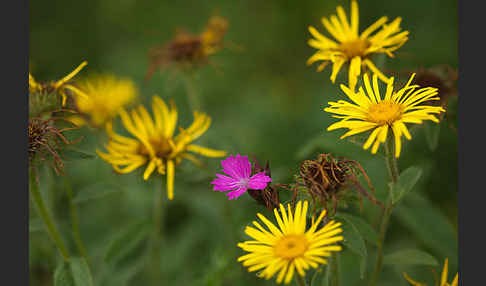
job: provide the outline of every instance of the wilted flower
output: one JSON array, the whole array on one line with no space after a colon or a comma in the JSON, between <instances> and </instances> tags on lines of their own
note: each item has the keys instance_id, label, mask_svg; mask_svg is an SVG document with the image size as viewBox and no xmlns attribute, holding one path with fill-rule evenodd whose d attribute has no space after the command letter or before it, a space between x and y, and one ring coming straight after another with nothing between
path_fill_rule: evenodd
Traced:
<instances>
[{"instance_id":1,"label":"wilted flower","mask_svg":"<svg viewBox=\"0 0 486 286\"><path fill-rule=\"evenodd\" d=\"M61 105L65 107L67 96L65 92L65 88L70 87L69 81L77 74L80 72L83 67L87 65L87 61L83 61L77 68L67 75L61 79L57 81L53 81L44 83L37 82L29 72L29 92L31 96L36 94L41 95L46 95L51 93L56 92L60 95L62 100Z\"/></svg>"},{"instance_id":2,"label":"wilted flower","mask_svg":"<svg viewBox=\"0 0 486 286\"><path fill-rule=\"evenodd\" d=\"M121 108L125 107L129 104L134 102L138 95L138 91L135 85L131 80L124 78L118 78L112 75L102 75L86 79L77 83L77 87L69 86L66 88L72 91L75 105L81 115L70 118L76 125L81 126L87 123L98 128L104 127L106 123L110 121L117 115Z\"/></svg>"},{"instance_id":3,"label":"wilted flower","mask_svg":"<svg viewBox=\"0 0 486 286\"><path fill-rule=\"evenodd\" d=\"M458 272L451 283L449 283L447 282L448 270L448 260L446 257L445 261L441 277L441 280L439 286L457 286L458 284ZM418 286L426 286L426 284L417 282L413 280L405 273L403 273L403 274L405 278L411 285Z\"/></svg>"},{"instance_id":4,"label":"wilted flower","mask_svg":"<svg viewBox=\"0 0 486 286\"><path fill-rule=\"evenodd\" d=\"M314 201L318 201L325 207L329 201L333 201L333 209L335 214L337 208L337 204L340 198L345 194L344 190L350 187L355 187L360 200L362 195L366 196L370 201L377 205L384 206L381 202L376 200L372 194L368 193L364 187L360 183L357 177L357 172L361 173L364 177L371 191L374 192L374 189L368 176L364 169L357 161L344 158L337 159L333 158L331 154L319 154L316 160L306 160L301 163L299 173L301 182L307 189Z\"/></svg>"},{"instance_id":5,"label":"wilted flower","mask_svg":"<svg viewBox=\"0 0 486 286\"><path fill-rule=\"evenodd\" d=\"M342 119L342 120L329 126L327 129L329 131L341 128L346 128L350 130L340 137L340 139L370 130L373 130L363 146L364 149L368 149L373 144L371 151L375 155L380 144L386 141L389 129L392 129L395 140L395 157L399 158L401 150L401 136L404 135L409 141L412 137L404 123L422 124L423 120L430 120L438 123L438 119L433 115L444 111L443 107L426 105L423 103L433 100L440 100L437 96L437 88L427 87L421 88L417 85L410 85L415 75L413 73L405 87L393 93L393 76L388 83L385 94L384 100L380 95L378 84L377 75L373 74L373 88L372 88L368 75L364 73L363 78L364 85L366 89L366 94L363 87L359 87L359 92L355 92L344 85L341 84L341 90L355 103L352 103L341 100L337 102L329 102L330 107L324 108L324 111L335 114L333 117Z\"/></svg>"},{"instance_id":6,"label":"wilted flower","mask_svg":"<svg viewBox=\"0 0 486 286\"><path fill-rule=\"evenodd\" d=\"M33 165L35 160L48 162L50 165L58 175L62 173L64 167L64 163L61 154L61 150L64 146L69 145L74 143L74 141L68 141L62 133L67 130L76 129L73 127L60 129L53 125L55 118L46 119L36 118L30 118L28 128L28 147L29 163Z\"/></svg>"},{"instance_id":7,"label":"wilted flower","mask_svg":"<svg viewBox=\"0 0 486 286\"><path fill-rule=\"evenodd\" d=\"M113 131L111 122L107 124L107 132L110 140L105 146L108 153L97 151L100 157L112 165L115 171L122 174L129 173L142 166L146 166L143 177L146 181L154 171L167 176L167 190L169 199L173 199L174 170L176 165L180 163L183 158L199 163L197 159L188 152L193 152L209 157L223 157L227 152L211 149L191 143L201 136L209 127L211 123L210 117L194 110L194 121L187 129L179 128L179 135L173 136L177 123L177 109L172 103L170 109L160 97L154 96L152 100L153 119L145 108L141 105L132 110L130 114L122 108L119 113L123 124L127 131L136 138L131 138L120 135Z\"/></svg>"},{"instance_id":8,"label":"wilted flower","mask_svg":"<svg viewBox=\"0 0 486 286\"><path fill-rule=\"evenodd\" d=\"M191 66L205 64L208 60L208 56L213 54L220 50L223 46L223 40L228 28L228 20L218 16L213 16L208 21L205 28L201 34L197 35L193 35L187 32L180 30L177 32L173 40L166 44L153 47L149 52L149 60L150 64L145 79L149 80L155 71L162 67L176 64L182 67L187 66Z\"/></svg>"},{"instance_id":9,"label":"wilted flower","mask_svg":"<svg viewBox=\"0 0 486 286\"><path fill-rule=\"evenodd\" d=\"M327 260L322 257L330 257L332 252L341 251L341 246L333 244L343 240L343 236L338 236L342 231L340 222L330 221L318 229L319 225L326 214L326 210L322 211L317 219L312 218L311 226L306 232L307 221L308 201L299 201L294 211L292 211L289 203L287 211L280 203L280 215L278 209L274 208L274 214L278 224L278 228L260 213L256 214L269 230L264 229L257 221L252 221L255 227L247 226L244 232L254 240L238 243L238 247L250 253L237 258L251 272L263 269L257 276L268 280L277 274L276 282L280 284L283 280L287 285L292 280L295 270L302 278L308 268L317 268L319 264L326 264Z\"/></svg>"},{"instance_id":10,"label":"wilted flower","mask_svg":"<svg viewBox=\"0 0 486 286\"><path fill-rule=\"evenodd\" d=\"M271 182L271 178L265 175L265 172L260 172L251 176L251 164L247 156L241 156L237 153L236 158L232 155L221 161L222 171L229 176L218 174L216 174L217 178L210 183L214 185L213 189L216 191L232 191L227 193L229 200L236 198L240 196L249 189L258 190L262 190L266 187L268 182Z\"/></svg>"},{"instance_id":11,"label":"wilted flower","mask_svg":"<svg viewBox=\"0 0 486 286\"><path fill-rule=\"evenodd\" d=\"M308 65L318 61L325 61L318 66L318 71L322 71L329 62L333 62L332 73L330 79L334 83L337 75L343 64L349 63L349 70L348 75L349 87L353 92L358 78L363 68L369 68L372 72L377 74L380 79L386 82L390 80L376 67L370 59L370 56L374 54L385 53L390 57L395 56L391 53L396 50L404 44L408 39L408 31L404 31L400 32L400 27L401 17L397 18L389 24L385 23L389 20L385 15L359 34L359 20L358 5L356 1L351 1L351 17L349 22L342 6L337 6L337 15L330 15L330 22L326 17L322 18L322 22L326 29L338 42L328 38L317 31L314 27L310 26L309 31L316 38L308 40L308 45L319 50L307 60ZM372 35L376 30L382 28L378 32Z\"/></svg>"}]
</instances>

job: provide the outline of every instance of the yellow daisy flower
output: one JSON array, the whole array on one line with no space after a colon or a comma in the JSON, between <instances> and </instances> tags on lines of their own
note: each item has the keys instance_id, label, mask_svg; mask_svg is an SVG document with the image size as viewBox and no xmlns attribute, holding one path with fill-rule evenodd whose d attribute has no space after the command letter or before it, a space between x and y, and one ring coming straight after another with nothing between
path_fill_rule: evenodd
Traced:
<instances>
[{"instance_id":1,"label":"yellow daisy flower","mask_svg":"<svg viewBox=\"0 0 486 286\"><path fill-rule=\"evenodd\" d=\"M113 133L111 121L107 125L107 132L110 140L105 146L107 153L96 150L100 157L112 165L115 171L122 174L131 172L142 166L146 166L143 177L146 181L155 170L160 174L167 175L167 184L168 198L173 200L173 186L175 165L179 164L182 158L188 159L197 164L201 164L190 152L197 153L207 157L221 157L226 155L226 151L214 150L190 143L198 138L209 128L211 121L210 117L194 110L194 121L186 130L179 127L180 133L174 137L177 121L177 110L172 102L170 109L160 97L154 96L152 100L153 119L142 105L132 110L130 114L122 108L119 113L123 124L127 131L136 138L130 138Z\"/></svg>"},{"instance_id":2,"label":"yellow daisy flower","mask_svg":"<svg viewBox=\"0 0 486 286\"><path fill-rule=\"evenodd\" d=\"M451 283L449 283L447 282L448 270L448 260L446 257L445 261L441 277L440 285L438 286L457 286L458 284L458 272ZM403 273L404 278L412 285L417 286L426 286L426 284L417 282L412 279L405 273Z\"/></svg>"},{"instance_id":3,"label":"yellow daisy flower","mask_svg":"<svg viewBox=\"0 0 486 286\"><path fill-rule=\"evenodd\" d=\"M67 98L64 88L70 87L72 85L66 84L87 65L87 61L83 61L77 68L67 75L58 81L54 81L46 83L40 83L35 80L33 76L29 72L29 93L40 93L47 92L49 93L55 91L61 95L62 99L62 106L65 106Z\"/></svg>"},{"instance_id":4,"label":"yellow daisy flower","mask_svg":"<svg viewBox=\"0 0 486 286\"><path fill-rule=\"evenodd\" d=\"M337 114L332 117L343 119L331 125L326 129L329 131L341 128L349 128L348 132L341 136L341 139L353 135L374 129L363 146L365 150L372 146L371 152L375 155L380 144L386 141L389 129L392 130L395 140L395 157L399 158L401 150L401 136L404 135L409 141L412 137L404 123L422 124L422 120L440 121L432 114L438 114L445 111L442 107L438 106L423 105L422 103L431 100L439 100L437 88L427 87L421 88L417 85L410 85L415 75L415 72L404 87L396 92L393 91L393 87L394 77L391 78L387 85L384 99L381 97L378 84L378 76L374 73L372 85L367 74L362 75L366 92L360 86L358 92L354 92L343 84L340 86L342 90L354 103L341 100L337 102L329 102L330 107L324 108L326 112Z\"/></svg>"},{"instance_id":5,"label":"yellow daisy flower","mask_svg":"<svg viewBox=\"0 0 486 286\"><path fill-rule=\"evenodd\" d=\"M87 79L78 82L77 87L67 85L67 89L72 91L76 107L82 116L76 116L71 118L72 122L79 126L89 123L96 127L102 127L118 114L119 110L123 107L134 102L138 95L138 91L135 85L131 80L122 78L119 79L112 75L102 75Z\"/></svg>"},{"instance_id":6,"label":"yellow daisy flower","mask_svg":"<svg viewBox=\"0 0 486 286\"><path fill-rule=\"evenodd\" d=\"M278 224L278 228L271 222L259 213L257 215L264 224L268 227L269 231L263 228L257 221L253 221L253 224L256 228L249 226L245 227L245 233L255 240L238 243L238 246L249 253L238 258L238 261L248 268L248 272L265 269L259 273L259 277L264 278L268 280L278 272L276 281L280 284L283 280L287 285L291 280L295 271L301 276L305 276L305 271L310 267L317 268L319 264L325 264L328 262L321 257L329 257L333 251L340 251L342 248L338 245L331 245L337 242L343 240L343 236L335 236L342 232L341 223L333 221L328 222L325 226L317 230L319 224L325 215L327 210L322 211L316 221L313 216L310 228L306 231L306 222L308 206L307 200L302 204L300 200L296 205L294 214L288 204L288 213L282 204L280 204L280 216L277 207L273 210Z\"/></svg>"},{"instance_id":7,"label":"yellow daisy flower","mask_svg":"<svg viewBox=\"0 0 486 286\"><path fill-rule=\"evenodd\" d=\"M372 72L377 74L381 80L388 82L389 80L373 63L370 59L371 54L385 53L390 57L395 57L392 53L404 44L408 39L408 31L404 31L400 32L400 26L401 18L399 17L387 25L388 18L384 16L379 19L360 34L358 29L359 21L358 5L356 1L352 1L351 6L351 17L349 22L342 6L337 7L337 15L331 15L329 20L323 16L322 23L327 30L337 41L332 40L318 32L314 27L309 26L309 31L315 37L307 42L312 47L319 50L307 60L308 65L318 61L325 61L318 66L317 70L322 71L329 62L333 63L332 71L330 79L334 83L337 75L343 64L349 63L348 79L350 88L354 91L358 76L360 75L362 68L369 68ZM373 35L370 35L380 28L382 29Z\"/></svg>"}]
</instances>

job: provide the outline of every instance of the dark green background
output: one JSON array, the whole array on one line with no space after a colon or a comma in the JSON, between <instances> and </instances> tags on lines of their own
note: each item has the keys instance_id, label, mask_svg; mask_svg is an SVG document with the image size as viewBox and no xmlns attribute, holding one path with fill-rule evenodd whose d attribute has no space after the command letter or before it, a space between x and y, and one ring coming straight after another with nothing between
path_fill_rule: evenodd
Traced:
<instances>
[{"instance_id":1,"label":"dark green background","mask_svg":"<svg viewBox=\"0 0 486 286\"><path fill-rule=\"evenodd\" d=\"M290 183L302 159L313 159L319 152L345 156L357 160L365 167L376 189L378 199L384 200L386 192L386 169L382 158L338 138L344 131L325 132L326 127L336 120L322 110L328 103L343 96L337 85L331 85L329 67L319 74L304 62L316 51L305 43L311 37L307 29L310 24L325 33L319 18L335 13L335 8L339 3L349 12L349 1L162 1L106 0L102 1L30 1L30 66L35 78L42 81L61 78L85 59L89 65L80 73L79 78L93 72L108 72L132 78L141 90L143 102L148 103L152 95L157 94L166 100L173 99L179 108L179 122L186 127L192 119L181 75L174 72L156 73L148 84L143 82L148 63L147 52L150 47L170 40L176 28L183 28L198 34L209 17L215 13L228 19L230 24L225 40L227 48L210 58L211 64L198 71L196 85L204 111L213 118L212 126L200 140L206 146L247 155L254 153L261 161L270 160L274 182ZM164 227L163 270L168 285L273 285L275 281L264 281L247 272L235 259L244 253L235 244L246 239L243 228L256 218L257 211L270 215L246 194L236 200L228 201L223 193L211 191L210 181L219 168L219 159L203 159L208 164L204 171L185 163L176 170L175 199L166 203L167 211ZM438 149L431 151L427 145L422 127L414 129L412 141L405 142L398 166L402 170L413 165L423 167L424 173L417 186L392 216L385 253L405 248L417 248L430 253L439 260L441 270L444 258L450 257L450 273L457 273L457 134L442 122ZM108 190L100 184L111 183L118 192L79 204L82 237L86 243L96 285L144 285L143 275L134 274L133 267L145 251L143 242L118 262L105 262L103 258L111 240L131 224L150 217L154 190L160 188L161 180L154 175L147 183L142 180L140 170L127 175L115 175L110 165L98 158L68 162L67 170L75 192L91 189ZM457 68L457 1L360 1L360 31L385 14L391 19L402 17L402 28L410 31L408 42L396 52L396 59L386 59L385 67L396 71L447 64ZM52 273L59 259L45 233L38 231L30 234L30 261L31 285L51 285ZM43 174L40 187L54 207L54 213L74 254L75 250L69 231L70 218L62 182L59 178ZM400 273L405 270L418 280L433 285L432 273L424 266L385 266L380 285L407 285ZM363 285L359 278L359 258L348 250L341 254L342 285ZM103 136L90 130L83 130L84 139L78 147L92 152L103 145ZM374 224L379 213L375 206L365 202L366 211L362 215ZM375 247L368 245L370 267L374 259ZM342 72L336 82L344 82L346 78ZM36 212L31 209L31 217L35 218ZM230 48L236 45L244 49Z\"/></svg>"}]
</instances>

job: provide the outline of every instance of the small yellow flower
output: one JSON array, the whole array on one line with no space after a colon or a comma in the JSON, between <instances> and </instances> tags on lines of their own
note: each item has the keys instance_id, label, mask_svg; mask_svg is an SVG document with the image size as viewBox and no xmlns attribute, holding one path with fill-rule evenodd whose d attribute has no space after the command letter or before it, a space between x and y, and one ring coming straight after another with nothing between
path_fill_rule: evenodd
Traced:
<instances>
[{"instance_id":1,"label":"small yellow flower","mask_svg":"<svg viewBox=\"0 0 486 286\"><path fill-rule=\"evenodd\" d=\"M386 141L389 129L393 132L395 140L395 157L398 158L401 151L401 136L404 135L409 141L412 137L404 123L422 124L422 120L430 120L438 123L438 119L432 114L438 114L445 111L441 106L434 106L421 104L430 100L439 100L437 93L437 88L427 87L421 88L417 85L410 85L415 75L413 74L405 86L396 92L393 91L393 76L388 83L384 98L381 97L378 85L377 75L373 74L373 88L371 85L368 75L364 73L363 78L366 93L361 86L358 93L354 92L343 84L340 86L343 92L351 99L353 103L341 100L337 102L329 102L330 107L324 108L326 112L337 114L332 117L343 119L331 125L326 129L329 131L341 128L346 128L350 130L340 137L341 139L353 135L364 132L369 130L373 130L363 147L366 151L373 144L371 151L375 155L380 144Z\"/></svg>"},{"instance_id":2,"label":"small yellow flower","mask_svg":"<svg viewBox=\"0 0 486 286\"><path fill-rule=\"evenodd\" d=\"M280 216L277 207L273 210L278 224L278 228L271 222L259 213L257 215L260 219L267 227L269 231L263 228L257 221L253 221L253 225L257 228L246 226L245 233L255 240L238 243L238 246L249 253L238 258L238 261L248 268L249 272L264 269L258 276L267 280L271 278L278 272L277 283L284 281L286 285L291 281L295 270L301 277L305 276L305 271L310 267L317 268L319 264L325 264L328 262L321 257L329 257L333 251L341 251L341 246L333 244L344 239L342 236L335 236L342 232L341 223L332 220L324 226L317 230L318 226L326 214L326 210L322 211L317 220L312 219L311 227L306 231L306 222L308 206L307 200L303 204L300 200L296 205L295 212L293 212L288 204L288 213L282 204L280 204Z\"/></svg>"},{"instance_id":3,"label":"small yellow flower","mask_svg":"<svg viewBox=\"0 0 486 286\"><path fill-rule=\"evenodd\" d=\"M223 45L223 39L227 31L229 24L227 20L221 17L217 16L212 16L208 21L205 29L200 36L203 50L206 55L210 55L215 53L221 49Z\"/></svg>"},{"instance_id":4,"label":"small yellow flower","mask_svg":"<svg viewBox=\"0 0 486 286\"><path fill-rule=\"evenodd\" d=\"M372 72L377 74L381 80L388 82L389 80L373 63L370 59L371 54L385 53L390 57L395 56L391 53L396 50L404 44L408 39L408 31L404 31L400 32L400 26L401 18L399 17L387 25L388 18L384 16L379 19L360 34L358 29L359 21L358 5L356 1L352 1L351 6L351 17L349 22L342 6L337 7L337 15L331 15L329 20L323 16L322 23L327 30L338 42L328 38L320 33L313 27L309 25L309 31L316 38L308 40L308 45L319 50L307 60L308 65L318 61L325 61L318 66L318 71L322 71L329 62L333 63L332 73L330 79L334 83L337 75L343 64L349 63L348 79L350 88L354 91L354 88L357 82L357 77L361 74L362 68L369 68ZM370 35L380 28L382 29L373 35Z\"/></svg>"},{"instance_id":5,"label":"small yellow flower","mask_svg":"<svg viewBox=\"0 0 486 286\"><path fill-rule=\"evenodd\" d=\"M179 164L183 158L189 159L195 163L200 164L198 160L188 152L193 152L208 157L222 157L226 155L226 151L214 150L190 143L198 138L209 128L211 121L210 117L194 110L194 121L186 130L179 127L180 133L174 137L177 121L177 109L172 103L170 109L160 97L154 96L152 100L153 119L142 104L129 113L122 108L119 113L123 124L127 131L136 138L130 138L113 133L111 121L107 125L107 132L110 140L105 146L108 153L97 151L100 157L112 165L115 171L122 174L131 172L142 166L146 166L143 177L146 181L155 170L160 174L167 175L167 184L168 198L173 199L174 166Z\"/></svg>"},{"instance_id":6,"label":"small yellow flower","mask_svg":"<svg viewBox=\"0 0 486 286\"><path fill-rule=\"evenodd\" d=\"M138 91L135 85L131 80L123 78L117 78L112 75L102 75L87 79L77 83L77 87L69 86L67 88L72 91L76 107L82 116L76 116L71 118L72 122L79 126L89 123L96 127L104 127L106 123L116 116L121 109L129 104L134 102L138 95Z\"/></svg>"},{"instance_id":7,"label":"small yellow flower","mask_svg":"<svg viewBox=\"0 0 486 286\"><path fill-rule=\"evenodd\" d=\"M451 283L449 283L447 282L448 270L448 260L446 257L445 261L441 277L440 285L438 286L457 286L458 284L458 272ZM417 286L426 286L426 284L417 282L413 280L405 273L403 273L404 278L412 285Z\"/></svg>"},{"instance_id":8,"label":"small yellow flower","mask_svg":"<svg viewBox=\"0 0 486 286\"><path fill-rule=\"evenodd\" d=\"M65 106L67 98L66 94L64 89L72 86L67 83L86 66L88 62L83 61L77 68L67 75L61 79L57 81L53 81L46 83L40 83L35 80L33 76L29 72L29 93L41 93L45 92L49 93L54 91L58 92L62 99L62 106Z\"/></svg>"}]
</instances>

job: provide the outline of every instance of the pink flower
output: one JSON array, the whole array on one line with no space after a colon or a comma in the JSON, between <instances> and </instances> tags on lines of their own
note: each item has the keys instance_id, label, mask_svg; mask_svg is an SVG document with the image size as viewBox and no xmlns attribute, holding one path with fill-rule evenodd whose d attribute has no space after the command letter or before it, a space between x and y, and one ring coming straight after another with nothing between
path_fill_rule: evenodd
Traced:
<instances>
[{"instance_id":1,"label":"pink flower","mask_svg":"<svg viewBox=\"0 0 486 286\"><path fill-rule=\"evenodd\" d=\"M265 175L264 171L255 174L251 177L251 164L247 156L241 156L237 153L236 158L232 155L221 161L222 171L229 176L218 174L215 175L219 178L213 180L210 184L214 184L213 190L218 191L232 191L227 193L229 200L236 198L243 194L247 189L262 190L267 186L267 183L273 181L270 177Z\"/></svg>"}]
</instances>

